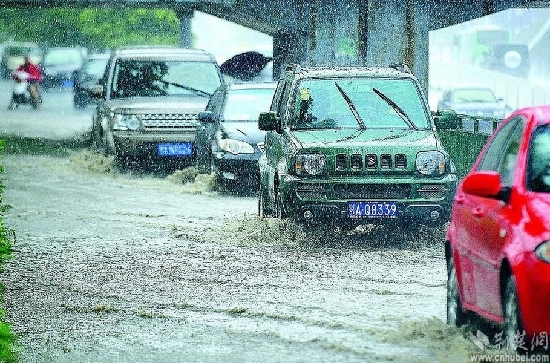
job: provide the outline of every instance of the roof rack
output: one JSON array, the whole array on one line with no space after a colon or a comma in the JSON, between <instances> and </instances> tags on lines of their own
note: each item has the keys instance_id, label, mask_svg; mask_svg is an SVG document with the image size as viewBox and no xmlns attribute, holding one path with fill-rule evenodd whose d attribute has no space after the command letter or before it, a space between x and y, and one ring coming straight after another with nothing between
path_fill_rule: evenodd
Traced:
<instances>
[{"instance_id":1,"label":"roof rack","mask_svg":"<svg viewBox=\"0 0 550 363\"><path fill-rule=\"evenodd\" d=\"M407 73L412 74L412 72L411 70L406 64L402 63L392 63L394 64L390 64L390 68L392 68L399 71Z\"/></svg>"},{"instance_id":2,"label":"roof rack","mask_svg":"<svg viewBox=\"0 0 550 363\"><path fill-rule=\"evenodd\" d=\"M286 66L285 71L291 71L298 72L302 69L301 68L300 64L296 63L291 63Z\"/></svg>"}]
</instances>

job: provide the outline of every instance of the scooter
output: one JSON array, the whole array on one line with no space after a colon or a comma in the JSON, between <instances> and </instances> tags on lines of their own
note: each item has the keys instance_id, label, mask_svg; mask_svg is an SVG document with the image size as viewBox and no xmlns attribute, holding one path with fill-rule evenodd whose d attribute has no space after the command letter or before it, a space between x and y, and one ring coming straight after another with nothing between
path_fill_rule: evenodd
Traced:
<instances>
[{"instance_id":1,"label":"scooter","mask_svg":"<svg viewBox=\"0 0 550 363\"><path fill-rule=\"evenodd\" d=\"M30 84L27 80L29 74L25 72L13 72L14 79L14 83L11 101L8 106L8 110L13 110L23 104L31 105L33 109L37 109L42 102L41 96L37 84L35 83Z\"/></svg>"}]
</instances>

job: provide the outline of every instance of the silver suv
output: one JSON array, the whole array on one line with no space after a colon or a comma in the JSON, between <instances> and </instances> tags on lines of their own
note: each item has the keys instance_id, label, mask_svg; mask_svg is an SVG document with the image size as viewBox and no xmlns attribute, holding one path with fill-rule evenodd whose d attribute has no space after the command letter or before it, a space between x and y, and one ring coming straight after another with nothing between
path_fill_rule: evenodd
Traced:
<instances>
[{"instance_id":1,"label":"silver suv","mask_svg":"<svg viewBox=\"0 0 550 363\"><path fill-rule=\"evenodd\" d=\"M92 128L92 144L113 156L120 164L134 161L150 163L161 160L168 160L182 161L190 165L194 163L196 155L195 138L198 125L198 113L204 110L213 92L222 84L223 80L219 67L213 55L202 50L187 49L172 47L135 47L119 49L112 53L103 76L98 85L89 87L90 94L98 101L93 117Z\"/></svg>"}]
</instances>

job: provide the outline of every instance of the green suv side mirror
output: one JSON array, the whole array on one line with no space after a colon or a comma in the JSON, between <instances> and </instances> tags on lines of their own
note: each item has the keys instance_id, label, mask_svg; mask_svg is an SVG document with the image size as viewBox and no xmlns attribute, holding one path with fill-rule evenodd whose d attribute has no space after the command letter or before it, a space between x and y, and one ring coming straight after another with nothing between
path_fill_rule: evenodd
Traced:
<instances>
[{"instance_id":1,"label":"green suv side mirror","mask_svg":"<svg viewBox=\"0 0 550 363\"><path fill-rule=\"evenodd\" d=\"M274 131L278 130L279 119L278 118L275 112L271 111L267 112L264 112L260 113L258 121L258 126L260 130L267 131Z\"/></svg>"}]
</instances>

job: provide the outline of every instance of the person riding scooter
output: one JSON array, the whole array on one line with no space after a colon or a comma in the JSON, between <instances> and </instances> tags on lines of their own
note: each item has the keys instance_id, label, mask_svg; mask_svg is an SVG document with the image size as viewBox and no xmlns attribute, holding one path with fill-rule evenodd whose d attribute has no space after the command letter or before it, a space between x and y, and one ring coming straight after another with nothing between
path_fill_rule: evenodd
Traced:
<instances>
[{"instance_id":1,"label":"person riding scooter","mask_svg":"<svg viewBox=\"0 0 550 363\"><path fill-rule=\"evenodd\" d=\"M24 63L11 73L12 79L16 82L9 108L12 109L18 104L25 103L30 103L36 109L42 101L38 86L42 82L43 76L40 67L32 63L29 56L25 56Z\"/></svg>"}]
</instances>

